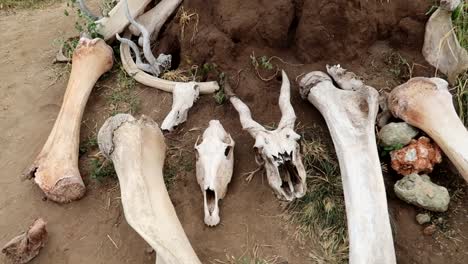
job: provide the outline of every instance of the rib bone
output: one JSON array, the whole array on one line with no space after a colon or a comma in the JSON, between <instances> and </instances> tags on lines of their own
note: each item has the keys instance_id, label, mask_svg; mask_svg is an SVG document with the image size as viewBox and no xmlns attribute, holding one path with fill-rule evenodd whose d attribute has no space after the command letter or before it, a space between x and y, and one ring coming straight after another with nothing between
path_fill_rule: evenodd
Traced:
<instances>
[{"instance_id":1,"label":"rib bone","mask_svg":"<svg viewBox=\"0 0 468 264\"><path fill-rule=\"evenodd\" d=\"M111 69L113 62L113 50L101 39L91 39L81 38L79 44L74 52L72 60L72 69L61 109L56 120L53 128L43 148L30 168L24 175L28 178L33 178L48 198L54 201L64 203L79 199L85 194L85 187L78 169L78 161L79 139L81 121L84 109L90 93L96 82L101 75Z\"/></svg>"},{"instance_id":2,"label":"rib bone","mask_svg":"<svg viewBox=\"0 0 468 264\"><path fill-rule=\"evenodd\" d=\"M349 259L351 264L371 264L375 263L386 264L396 263L395 254L388 212L384 183L378 155L374 131L375 121L378 110L378 92L373 88L365 85L352 74L339 66L327 67L328 72L343 90L334 86L331 78L323 72L312 72L303 77L300 82L301 96L308 99L321 113L325 119L331 134L339 161L344 191L350 248Z\"/></svg>"},{"instance_id":3,"label":"rib bone","mask_svg":"<svg viewBox=\"0 0 468 264\"><path fill-rule=\"evenodd\" d=\"M452 19L452 11L460 4L460 0L442 0L441 5L430 17L426 25L424 45L422 52L426 60L433 66L447 76L450 83L455 83L457 76L468 69L468 52L462 47L461 47L453 28Z\"/></svg>"},{"instance_id":4,"label":"rib bone","mask_svg":"<svg viewBox=\"0 0 468 264\"><path fill-rule=\"evenodd\" d=\"M448 84L445 80L438 78L432 78L416 77L397 87L390 93L388 104L390 109L395 116L402 119L406 122L426 132L440 147L443 151L454 164L464 178L468 183L468 133L466 128L458 117L453 104L452 97L448 89Z\"/></svg>"},{"instance_id":5,"label":"rib bone","mask_svg":"<svg viewBox=\"0 0 468 264\"><path fill-rule=\"evenodd\" d=\"M163 177L163 169L166 147L163 136L157 124L149 118L143 116L138 120L127 114L118 114L108 119L101 128L98 134L98 142L102 153L112 160L118 177L121 191L121 199L126 220L133 229L157 252L158 256L156 263L175 264L201 264L190 243L177 216L168 194Z\"/></svg>"},{"instance_id":6,"label":"rib bone","mask_svg":"<svg viewBox=\"0 0 468 264\"><path fill-rule=\"evenodd\" d=\"M255 140L254 148L257 152L256 160L258 164L265 166L268 181L271 187L279 199L290 201L305 195L306 191L306 173L302 162L302 158L298 141L300 137L294 130L294 126L296 118L294 110L290 102L290 84L286 73L282 71L283 82L281 88L279 100L279 104L282 116L278 128L274 130L268 130L252 119L250 110L237 96L233 95L230 99L230 101L239 114L241 124L244 130L248 131Z\"/></svg>"},{"instance_id":7,"label":"rib bone","mask_svg":"<svg viewBox=\"0 0 468 264\"><path fill-rule=\"evenodd\" d=\"M204 201L204 221L207 226L216 226L220 221L218 201L223 199L227 192L228 185L232 178L234 163L234 147L235 143L230 134L226 132L221 124L218 120L211 120L207 129L204 131L202 141L199 145L195 144L196 156L196 172L197 180L203 193Z\"/></svg>"}]
</instances>

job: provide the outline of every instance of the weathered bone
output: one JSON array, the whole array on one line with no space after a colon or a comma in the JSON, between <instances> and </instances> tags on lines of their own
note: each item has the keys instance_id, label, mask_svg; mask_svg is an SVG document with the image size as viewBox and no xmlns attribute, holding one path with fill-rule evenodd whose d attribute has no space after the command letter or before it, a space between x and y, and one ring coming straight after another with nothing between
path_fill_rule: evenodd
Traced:
<instances>
[{"instance_id":1,"label":"weathered bone","mask_svg":"<svg viewBox=\"0 0 468 264\"><path fill-rule=\"evenodd\" d=\"M104 17L96 21L98 28L99 34L103 36L103 39L107 41L112 39L119 33L123 32L126 27L130 23L125 14L126 6L125 1L120 1L109 13L107 17ZM131 16L132 17L136 17L143 12L145 8L152 0L127 0L130 2L128 4Z\"/></svg>"},{"instance_id":2,"label":"weathered bone","mask_svg":"<svg viewBox=\"0 0 468 264\"><path fill-rule=\"evenodd\" d=\"M145 13L136 18L136 21L144 27L149 33L151 42L155 41L158 35L161 28L165 22L174 11L180 4L183 0L163 0L154 7ZM136 36L140 36L141 32L136 25L130 25L129 29L132 34ZM143 37L140 37L138 42L140 46L143 46Z\"/></svg>"},{"instance_id":3,"label":"weathered bone","mask_svg":"<svg viewBox=\"0 0 468 264\"><path fill-rule=\"evenodd\" d=\"M230 101L239 114L241 124L244 130L248 131L255 140L256 160L258 164L265 166L268 181L271 187L279 199L290 201L305 195L306 191L306 173L302 162L302 158L298 141L300 137L294 130L294 126L296 118L294 110L290 102L290 84L286 73L282 70L282 85L279 100L279 104L282 116L278 128L274 130L268 130L252 119L250 109L235 95L230 97Z\"/></svg>"},{"instance_id":4,"label":"weathered bone","mask_svg":"<svg viewBox=\"0 0 468 264\"><path fill-rule=\"evenodd\" d=\"M450 83L455 83L458 75L468 69L468 52L462 47L461 47L453 28L452 19L452 11L460 4L460 0L442 0L438 9L430 17L426 25L424 45L422 52L426 60L433 66L447 76Z\"/></svg>"},{"instance_id":5,"label":"weathered bone","mask_svg":"<svg viewBox=\"0 0 468 264\"><path fill-rule=\"evenodd\" d=\"M395 116L402 119L409 124L419 128L428 134L440 147L443 151L454 164L466 181L468 181L468 133L466 128L458 117L453 104L452 97L448 89L448 84L445 80L438 78L432 78L416 77L397 87L390 93L388 104L390 109Z\"/></svg>"},{"instance_id":6,"label":"weathered bone","mask_svg":"<svg viewBox=\"0 0 468 264\"><path fill-rule=\"evenodd\" d=\"M221 124L218 120L211 120L208 127L203 134L202 141L199 145L195 144L196 156L196 172L197 180L203 193L204 201L204 221L207 226L216 226L220 221L218 202L226 195L228 185L232 178L234 163L234 147L235 143L230 134L226 132Z\"/></svg>"},{"instance_id":7,"label":"weathered bone","mask_svg":"<svg viewBox=\"0 0 468 264\"><path fill-rule=\"evenodd\" d=\"M31 226L29 226L28 230L14 238L10 241L2 248L2 252L15 263L20 264L28 263L30 261L38 255L40 251L45 245L47 241L48 236L46 228L46 222L41 218L35 220Z\"/></svg>"},{"instance_id":8,"label":"weathered bone","mask_svg":"<svg viewBox=\"0 0 468 264\"><path fill-rule=\"evenodd\" d=\"M321 113L325 119L332 137L338 158L341 172L344 192L350 245L349 261L353 264L371 264L375 263L384 264L396 263L395 254L388 212L384 183L377 150L377 146L374 131L375 121L378 110L378 92L373 88L365 85L352 74L339 66L327 67L328 72L343 89L339 89L333 85L332 79L326 74L322 72L310 72L300 80L301 97L308 99Z\"/></svg>"},{"instance_id":9,"label":"weathered bone","mask_svg":"<svg viewBox=\"0 0 468 264\"><path fill-rule=\"evenodd\" d=\"M180 124L187 120L188 112L193 105L198 99L200 93L198 84L195 82L190 82L186 83L177 83L173 91L173 102L171 110L166 117L161 125L161 129L167 131L171 131Z\"/></svg>"},{"instance_id":10,"label":"weathered bone","mask_svg":"<svg viewBox=\"0 0 468 264\"><path fill-rule=\"evenodd\" d=\"M53 128L43 148L37 157L33 164L25 174L26 178L33 178L48 198L54 201L64 203L79 199L85 194L85 187L79 172L78 167L79 138L81 121L84 109L90 93L96 82L101 75L111 69L113 62L113 50L101 39L91 39L81 38L79 44L74 52L72 60L72 68L67 88L64 97L63 103Z\"/></svg>"},{"instance_id":11,"label":"weathered bone","mask_svg":"<svg viewBox=\"0 0 468 264\"><path fill-rule=\"evenodd\" d=\"M101 128L98 134L98 144L102 153L111 159L117 174L121 191L121 199L125 217L130 226L157 252L158 256L156 263L175 264L201 264L186 235L173 207L165 185L162 172L165 158L166 147L162 133L157 124L149 118L143 116L138 120L127 114L118 114L108 119Z\"/></svg>"}]
</instances>

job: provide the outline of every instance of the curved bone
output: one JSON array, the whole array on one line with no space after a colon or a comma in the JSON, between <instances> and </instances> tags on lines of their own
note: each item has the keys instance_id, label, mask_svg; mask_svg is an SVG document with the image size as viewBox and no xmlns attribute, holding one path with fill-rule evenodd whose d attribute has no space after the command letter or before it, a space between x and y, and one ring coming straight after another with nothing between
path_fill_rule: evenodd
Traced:
<instances>
[{"instance_id":1,"label":"curved bone","mask_svg":"<svg viewBox=\"0 0 468 264\"><path fill-rule=\"evenodd\" d=\"M425 132L435 141L454 164L464 178L468 183L468 133L466 128L458 117L453 104L452 97L448 89L448 84L445 80L438 78L431 78L417 77L411 79L407 82L395 88L391 93L388 100L389 107L393 114L411 125L417 127Z\"/></svg>"},{"instance_id":2,"label":"curved bone","mask_svg":"<svg viewBox=\"0 0 468 264\"><path fill-rule=\"evenodd\" d=\"M130 47L125 43L121 43L120 48L120 53L122 64L126 72L131 76L138 82L147 86L159 89L168 92L172 92L177 83L182 84L184 83L180 82L175 82L162 79L144 72L138 68L132 58L130 51ZM210 94L215 92L219 90L219 86L217 82L212 81L210 82L196 82L200 90L200 94ZM124 38L130 38L131 34L127 31L124 36Z\"/></svg>"},{"instance_id":3,"label":"curved bone","mask_svg":"<svg viewBox=\"0 0 468 264\"><path fill-rule=\"evenodd\" d=\"M101 128L98 134L98 141L101 151L113 162L119 181L121 192L121 199L126 220L129 224L158 254L157 263L174 264L201 264L189 241L177 216L168 194L163 177L163 169L166 147L162 133L157 124L149 118L143 116L138 120L127 114L119 114L108 119Z\"/></svg>"},{"instance_id":4,"label":"curved bone","mask_svg":"<svg viewBox=\"0 0 468 264\"><path fill-rule=\"evenodd\" d=\"M374 131L375 120L378 109L378 93L374 88L364 85L339 66L327 67L329 73L336 82L346 89L341 90L334 86L331 78L323 72L312 72L303 77L300 82L301 96L308 99L321 113L325 119L331 134L339 161L344 190L350 247L349 263L353 264L391 264L396 263L395 254L388 212L384 183L378 155Z\"/></svg>"},{"instance_id":5,"label":"curved bone","mask_svg":"<svg viewBox=\"0 0 468 264\"><path fill-rule=\"evenodd\" d=\"M85 0L78 0L79 6L80 9L82 13L83 13L87 16L93 20L97 20L102 18L101 16L97 16L92 13L86 5L84 1Z\"/></svg>"},{"instance_id":6,"label":"curved bone","mask_svg":"<svg viewBox=\"0 0 468 264\"><path fill-rule=\"evenodd\" d=\"M232 178L234 163L234 149L235 143L230 134L226 132L221 124L218 120L211 120L207 129L204 131L202 141L199 145L195 145L196 155L196 170L197 180L203 193L204 201L204 221L207 226L216 226L220 221L218 202L226 196L228 185Z\"/></svg>"},{"instance_id":7,"label":"curved bone","mask_svg":"<svg viewBox=\"0 0 468 264\"><path fill-rule=\"evenodd\" d=\"M177 126L187 120L188 112L193 105L199 97L199 85L195 82L190 82L186 83L177 83L173 91L173 101L172 108L164 120L161 126L161 130L171 131Z\"/></svg>"},{"instance_id":8,"label":"curved bone","mask_svg":"<svg viewBox=\"0 0 468 264\"><path fill-rule=\"evenodd\" d=\"M31 167L25 174L26 177L33 178L36 183L44 192L47 197L54 201L64 203L81 198L85 192L85 187L79 172L78 167L79 138L81 121L84 109L90 93L99 77L106 72L111 69L113 62L113 50L101 39L91 39L81 38L79 44L74 52L72 60L72 68L63 103L53 128L43 148Z\"/></svg>"},{"instance_id":9,"label":"curved bone","mask_svg":"<svg viewBox=\"0 0 468 264\"><path fill-rule=\"evenodd\" d=\"M462 47L461 47L453 28L452 19L452 11L460 4L460 0L446 0L441 2L441 6L430 17L426 25L424 44L422 52L425 58L430 64L443 73L447 75L450 83L455 83L458 75L468 69L468 52Z\"/></svg>"},{"instance_id":10,"label":"curved bone","mask_svg":"<svg viewBox=\"0 0 468 264\"><path fill-rule=\"evenodd\" d=\"M103 36L103 39L107 41L113 39L116 34L123 32L129 23L129 21L126 17L125 13L126 7L125 1L119 1L119 3L109 12L108 17L104 17L96 21L98 28L99 34ZM131 17L135 17L142 13L147 5L152 1L150 0L129 0L128 6L130 11Z\"/></svg>"},{"instance_id":11,"label":"curved bone","mask_svg":"<svg viewBox=\"0 0 468 264\"><path fill-rule=\"evenodd\" d=\"M294 124L296 117L293 109L290 103L290 87L288 78L285 72L282 70L283 82L279 99L279 103L282 115L279 127L274 130L268 130L252 119L250 109L236 96L231 94L230 101L239 114L241 124L244 130L248 131L251 136L255 138L255 143L254 147L257 151L256 162L265 167L269 184L279 199L290 201L305 195L306 189L306 173L302 162L302 158L298 141L300 137L294 130ZM231 93L228 86L227 92Z\"/></svg>"},{"instance_id":12,"label":"curved bone","mask_svg":"<svg viewBox=\"0 0 468 264\"><path fill-rule=\"evenodd\" d=\"M153 42L158 35L161 28L174 11L180 4L183 0L163 0L154 7L145 13L136 18L136 21L144 27L149 32L150 36L150 41ZM129 29L132 34L136 36L139 36L141 32L135 25L130 25ZM143 43L143 37L140 36L139 43ZM142 46L142 44L139 45Z\"/></svg>"}]
</instances>

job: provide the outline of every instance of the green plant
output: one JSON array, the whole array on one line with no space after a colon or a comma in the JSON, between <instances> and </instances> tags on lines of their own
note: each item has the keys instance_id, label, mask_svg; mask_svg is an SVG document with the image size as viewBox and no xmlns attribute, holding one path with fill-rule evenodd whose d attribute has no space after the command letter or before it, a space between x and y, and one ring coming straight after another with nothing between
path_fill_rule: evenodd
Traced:
<instances>
[{"instance_id":1,"label":"green plant","mask_svg":"<svg viewBox=\"0 0 468 264\"><path fill-rule=\"evenodd\" d=\"M136 85L136 81L130 76L126 72L121 64L119 64L111 71L114 75L117 71L117 85L110 88L107 92L107 101L109 105L109 109L112 115L119 113L126 113L135 114L139 109L140 105L140 101L136 93L135 89Z\"/></svg>"},{"instance_id":2,"label":"green plant","mask_svg":"<svg viewBox=\"0 0 468 264\"><path fill-rule=\"evenodd\" d=\"M48 5L58 2L60 2L60 0L0 0L0 10L7 9L35 9L42 8Z\"/></svg>"},{"instance_id":3,"label":"green plant","mask_svg":"<svg viewBox=\"0 0 468 264\"><path fill-rule=\"evenodd\" d=\"M380 147L380 153L381 157L385 157L385 156L389 155L389 153L395 150L398 150L403 148L405 146L402 144L396 144L396 145Z\"/></svg>"},{"instance_id":4,"label":"green plant","mask_svg":"<svg viewBox=\"0 0 468 264\"><path fill-rule=\"evenodd\" d=\"M218 82L220 86L220 88L213 96L217 104L221 105L227 100L224 89L224 85L226 81L226 76L224 72L222 72L218 74Z\"/></svg>"},{"instance_id":5,"label":"green plant","mask_svg":"<svg viewBox=\"0 0 468 264\"><path fill-rule=\"evenodd\" d=\"M80 33L84 33L90 37L91 38L102 38L102 36L99 32L99 26L94 19L89 16L83 12L77 7L76 8L77 0L68 0L67 5L67 9L64 10L64 12L65 16L69 16L69 13L68 8L73 9L76 11L78 18L76 22L75 23L75 29Z\"/></svg>"},{"instance_id":6,"label":"green plant","mask_svg":"<svg viewBox=\"0 0 468 264\"><path fill-rule=\"evenodd\" d=\"M106 178L110 178L109 177L114 178L117 176L116 175L112 162L108 160L104 160L101 158L92 158L91 161L90 166L91 164L91 170L90 177L100 182Z\"/></svg>"},{"instance_id":7,"label":"green plant","mask_svg":"<svg viewBox=\"0 0 468 264\"><path fill-rule=\"evenodd\" d=\"M348 246L345 211L344 198L341 179L336 159L331 155L331 151L315 136L303 134L303 139L301 143L303 150L304 165L307 171L308 189L305 196L295 201L288 206L289 219L295 223L299 224L298 233L301 237L309 237L316 242L316 246L312 247L311 258L318 263L345 263L347 259Z\"/></svg>"},{"instance_id":8,"label":"green plant","mask_svg":"<svg viewBox=\"0 0 468 264\"><path fill-rule=\"evenodd\" d=\"M91 136L93 137L90 137L84 141L80 143L79 152L80 155L82 155L93 149L97 148L98 146L98 144L96 136Z\"/></svg>"},{"instance_id":9,"label":"green plant","mask_svg":"<svg viewBox=\"0 0 468 264\"><path fill-rule=\"evenodd\" d=\"M386 57L385 63L390 66L389 70L395 77L397 79L400 81L405 81L409 80L412 76L412 68L408 62L404 57L402 57L400 53L396 52L389 52Z\"/></svg>"},{"instance_id":10,"label":"green plant","mask_svg":"<svg viewBox=\"0 0 468 264\"><path fill-rule=\"evenodd\" d=\"M254 53L253 53L250 55L251 63L255 68L259 68L267 70L272 70L274 67L272 63L271 62L271 58L269 58L265 56L256 57Z\"/></svg>"},{"instance_id":11,"label":"green plant","mask_svg":"<svg viewBox=\"0 0 468 264\"><path fill-rule=\"evenodd\" d=\"M103 0L101 3L101 11L104 16L108 16L110 11L117 5L118 1L116 0Z\"/></svg>"}]
</instances>

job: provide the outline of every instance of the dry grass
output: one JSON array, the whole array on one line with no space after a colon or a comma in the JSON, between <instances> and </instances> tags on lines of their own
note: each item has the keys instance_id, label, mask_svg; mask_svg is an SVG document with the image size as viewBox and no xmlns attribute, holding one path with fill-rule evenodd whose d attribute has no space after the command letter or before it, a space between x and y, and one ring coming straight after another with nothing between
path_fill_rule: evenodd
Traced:
<instances>
[{"instance_id":1,"label":"dry grass","mask_svg":"<svg viewBox=\"0 0 468 264\"><path fill-rule=\"evenodd\" d=\"M179 20L180 32L181 40L184 40L185 36L185 27L189 25L191 23L193 23L193 33L190 41L193 43L195 37L198 32L199 16L197 12L190 13L190 11L184 9L183 5L179 10L178 12L178 16L177 16Z\"/></svg>"},{"instance_id":2,"label":"dry grass","mask_svg":"<svg viewBox=\"0 0 468 264\"><path fill-rule=\"evenodd\" d=\"M36 9L45 7L54 3L61 2L65 2L65 0L0 0L0 10L15 9Z\"/></svg>"},{"instance_id":3,"label":"dry grass","mask_svg":"<svg viewBox=\"0 0 468 264\"><path fill-rule=\"evenodd\" d=\"M465 72L463 75L459 76L456 86L453 89L455 97L455 105L456 103L458 113L465 126L468 126L468 72ZM460 43L463 48L468 49L468 3L464 2L454 14L453 21L455 31L458 39Z\"/></svg>"},{"instance_id":4,"label":"dry grass","mask_svg":"<svg viewBox=\"0 0 468 264\"><path fill-rule=\"evenodd\" d=\"M245 252L242 256L238 257L227 255L226 256L226 260L221 260L217 259L211 262L212 263L227 264L279 264L279 257L277 256L265 257L264 258L260 252L260 245L256 245L252 248L251 252Z\"/></svg>"},{"instance_id":5,"label":"dry grass","mask_svg":"<svg viewBox=\"0 0 468 264\"><path fill-rule=\"evenodd\" d=\"M315 241L316 245L309 247L311 248L310 257L314 263L346 263L348 254L348 245L346 223L344 200L341 178L339 172L338 163L329 148L314 135L303 134L303 139L302 143L304 160L304 165L306 169L308 177L308 190L305 196L289 205L288 210L288 216L290 220L299 225L296 235L301 239L311 238L311 241ZM320 128L310 128L306 131L314 131Z\"/></svg>"}]
</instances>

